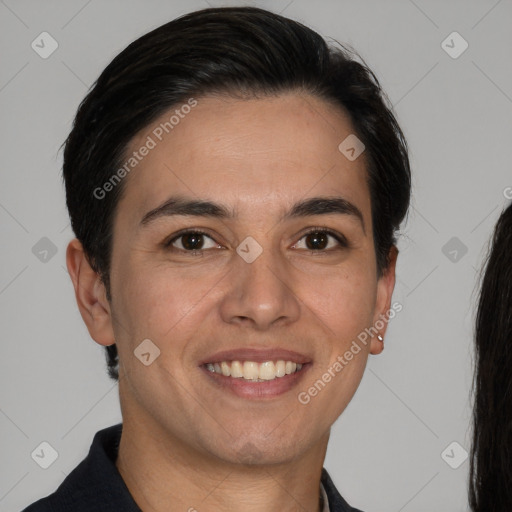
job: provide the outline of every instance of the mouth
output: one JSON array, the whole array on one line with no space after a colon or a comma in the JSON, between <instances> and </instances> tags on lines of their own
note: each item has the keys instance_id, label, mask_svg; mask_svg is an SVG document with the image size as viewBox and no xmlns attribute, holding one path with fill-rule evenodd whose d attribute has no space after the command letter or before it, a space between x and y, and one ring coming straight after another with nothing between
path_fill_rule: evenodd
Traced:
<instances>
[{"instance_id":1,"label":"mouth","mask_svg":"<svg viewBox=\"0 0 512 512\"><path fill-rule=\"evenodd\" d=\"M227 377L243 379L254 382L264 382L273 380L277 378L282 378L302 370L303 365L289 360L266 361L261 363L254 361L236 361L222 361L219 363L207 363L205 366L208 371L222 375Z\"/></svg>"},{"instance_id":2,"label":"mouth","mask_svg":"<svg viewBox=\"0 0 512 512\"><path fill-rule=\"evenodd\" d=\"M245 349L233 351L227 351L211 356L199 366L205 375L221 389L239 397L257 399L277 397L293 389L303 378L312 364L312 360L305 356L291 351L277 350L264 351L258 350Z\"/></svg>"}]
</instances>

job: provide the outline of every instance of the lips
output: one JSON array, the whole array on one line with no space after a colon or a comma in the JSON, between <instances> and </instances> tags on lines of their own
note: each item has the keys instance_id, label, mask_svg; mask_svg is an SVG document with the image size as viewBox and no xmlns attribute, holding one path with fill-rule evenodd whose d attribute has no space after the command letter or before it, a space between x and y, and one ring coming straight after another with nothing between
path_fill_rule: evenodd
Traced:
<instances>
[{"instance_id":1,"label":"lips","mask_svg":"<svg viewBox=\"0 0 512 512\"><path fill-rule=\"evenodd\" d=\"M267 361L275 361L280 360L289 361L303 365L312 362L312 358L298 352L280 348L270 349L259 349L241 348L217 352L207 356L200 362L200 366L208 364L220 363L224 361L252 361L258 363L263 363Z\"/></svg>"},{"instance_id":2,"label":"lips","mask_svg":"<svg viewBox=\"0 0 512 512\"><path fill-rule=\"evenodd\" d=\"M275 398L293 389L303 378L311 366L312 358L304 354L285 349L256 349L245 348L221 351L208 356L198 365L211 382L219 388L246 399L268 399Z\"/></svg>"}]
</instances>

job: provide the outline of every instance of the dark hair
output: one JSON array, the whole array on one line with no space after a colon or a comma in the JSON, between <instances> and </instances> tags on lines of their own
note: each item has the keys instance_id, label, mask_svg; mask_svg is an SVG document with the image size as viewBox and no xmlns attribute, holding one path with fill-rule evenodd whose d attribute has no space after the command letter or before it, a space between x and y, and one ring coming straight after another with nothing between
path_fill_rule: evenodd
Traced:
<instances>
[{"instance_id":1,"label":"dark hair","mask_svg":"<svg viewBox=\"0 0 512 512\"><path fill-rule=\"evenodd\" d=\"M473 435L470 460L469 499L472 512L503 512L512 510L512 295L512 203L501 215L497 223L492 240L492 247L487 256L485 264L485 273L482 281L476 318L475 335L475 368L473 386L475 396L473 408Z\"/></svg>"},{"instance_id":2,"label":"dark hair","mask_svg":"<svg viewBox=\"0 0 512 512\"><path fill-rule=\"evenodd\" d=\"M395 233L406 214L410 199L411 179L406 141L375 76L364 64L357 62L346 48L329 47L319 34L299 23L265 10L248 7L234 8L212 8L190 13L165 24L134 41L107 66L79 107L72 129L65 143L63 171L68 208L74 233L82 244L91 267L97 271L106 287L107 297L111 301L109 274L112 243L113 214L123 191L124 180L99 201L92 192L105 183L125 160L123 154L134 136L170 108L191 98L216 93L235 95L274 95L291 90L304 91L343 108L349 113L357 136L365 144L378 276L387 268L389 251L396 242ZM118 379L116 344L106 347L109 376Z\"/></svg>"}]
</instances>

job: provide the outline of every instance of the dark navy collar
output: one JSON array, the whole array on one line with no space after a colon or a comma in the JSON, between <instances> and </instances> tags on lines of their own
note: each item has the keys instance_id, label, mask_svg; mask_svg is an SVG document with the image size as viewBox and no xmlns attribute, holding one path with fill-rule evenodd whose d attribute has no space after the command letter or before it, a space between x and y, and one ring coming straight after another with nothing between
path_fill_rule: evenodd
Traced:
<instances>
[{"instance_id":1,"label":"dark navy collar","mask_svg":"<svg viewBox=\"0 0 512 512\"><path fill-rule=\"evenodd\" d=\"M95 511L110 512L142 512L132 497L115 464L122 432L122 423L98 431L95 435L88 455L66 478L54 493L38 501L26 508L23 512L70 512L91 512ZM327 471L323 467L321 481L328 497L329 512L362 512L356 509L351 508L338 492Z\"/></svg>"}]
</instances>

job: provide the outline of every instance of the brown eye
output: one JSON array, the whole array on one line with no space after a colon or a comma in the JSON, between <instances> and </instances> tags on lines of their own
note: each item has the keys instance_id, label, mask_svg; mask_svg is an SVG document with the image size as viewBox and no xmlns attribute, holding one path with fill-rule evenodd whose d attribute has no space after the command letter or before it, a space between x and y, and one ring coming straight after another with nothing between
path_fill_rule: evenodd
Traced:
<instances>
[{"instance_id":1,"label":"brown eye","mask_svg":"<svg viewBox=\"0 0 512 512\"><path fill-rule=\"evenodd\" d=\"M210 236L200 231L187 231L177 235L163 245L167 248L174 249L178 251L187 252L201 251L212 248L219 247Z\"/></svg>"},{"instance_id":2,"label":"brown eye","mask_svg":"<svg viewBox=\"0 0 512 512\"><path fill-rule=\"evenodd\" d=\"M324 232L313 232L306 235L306 245L308 249L313 250L321 250L326 248L328 244L328 240L329 236Z\"/></svg>"},{"instance_id":3,"label":"brown eye","mask_svg":"<svg viewBox=\"0 0 512 512\"><path fill-rule=\"evenodd\" d=\"M344 236L336 233L329 230L314 228L304 235L295 247L296 247L308 250L312 252L328 252L328 250L339 248L348 248L349 246ZM305 243L301 242L305 239Z\"/></svg>"},{"instance_id":4,"label":"brown eye","mask_svg":"<svg viewBox=\"0 0 512 512\"><path fill-rule=\"evenodd\" d=\"M187 250L196 250L201 249L204 243L203 235L198 233L188 233L181 236L182 242L182 246Z\"/></svg>"}]
</instances>

